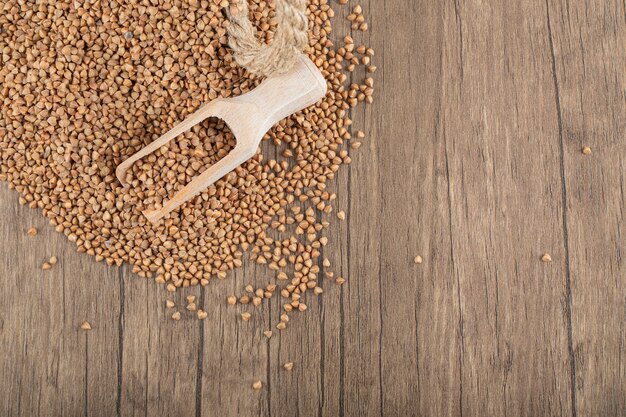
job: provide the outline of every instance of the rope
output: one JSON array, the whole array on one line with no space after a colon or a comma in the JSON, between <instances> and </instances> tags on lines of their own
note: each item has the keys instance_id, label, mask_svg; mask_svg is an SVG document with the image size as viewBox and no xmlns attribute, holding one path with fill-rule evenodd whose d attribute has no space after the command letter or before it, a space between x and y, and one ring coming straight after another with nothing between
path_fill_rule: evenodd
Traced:
<instances>
[{"instance_id":1,"label":"rope","mask_svg":"<svg viewBox=\"0 0 626 417\"><path fill-rule=\"evenodd\" d=\"M292 68L297 58L308 45L309 41L308 34L308 19L306 15L306 8L307 0L276 0L276 13L278 25L274 38L270 44L263 44L256 38L255 29L248 17L248 5L247 0L239 0L228 9L230 23L228 27L229 39L229 45L233 51L234 57L236 62L253 74L263 76L268 76L274 73L283 73Z\"/></svg>"}]
</instances>

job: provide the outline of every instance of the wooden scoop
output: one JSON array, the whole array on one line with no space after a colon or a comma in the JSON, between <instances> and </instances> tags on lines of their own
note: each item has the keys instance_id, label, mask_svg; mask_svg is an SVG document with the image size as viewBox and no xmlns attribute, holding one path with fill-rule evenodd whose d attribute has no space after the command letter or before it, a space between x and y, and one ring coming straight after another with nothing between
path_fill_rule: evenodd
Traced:
<instances>
[{"instance_id":1,"label":"wooden scoop","mask_svg":"<svg viewBox=\"0 0 626 417\"><path fill-rule=\"evenodd\" d=\"M256 89L238 97L212 100L155 141L146 146L119 165L116 170L116 176L123 186L129 185L125 182L127 169L136 161L158 149L176 137L209 117L220 117L230 128L236 139L236 145L230 153L195 178L171 199L163 204L162 208L155 210L147 210L143 213L151 223L156 222L181 205L196 196L212 184L255 155L262 138L269 129L282 119L315 103L326 95L327 87L326 82L318 68L305 55L301 55L292 69L285 73L268 77Z\"/></svg>"}]
</instances>

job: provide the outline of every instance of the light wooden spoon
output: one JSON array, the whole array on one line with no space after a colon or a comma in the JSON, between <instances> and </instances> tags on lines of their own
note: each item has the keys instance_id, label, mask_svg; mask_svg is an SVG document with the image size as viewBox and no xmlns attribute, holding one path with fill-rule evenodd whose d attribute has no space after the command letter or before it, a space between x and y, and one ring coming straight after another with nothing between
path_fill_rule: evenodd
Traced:
<instances>
[{"instance_id":1,"label":"light wooden spoon","mask_svg":"<svg viewBox=\"0 0 626 417\"><path fill-rule=\"evenodd\" d=\"M301 55L292 69L283 74L270 76L252 91L237 97L213 100L202 107L179 124L153 142L146 146L119 165L116 170L117 179L125 186L126 171L133 163L156 150L178 136L209 117L220 117L230 128L236 139L236 145L229 154L196 177L171 199L163 204L162 208L142 212L151 223L156 222L181 205L199 194L212 184L255 155L262 138L271 127L281 120L315 103L326 95L327 87L326 82L318 68L305 55Z\"/></svg>"}]
</instances>

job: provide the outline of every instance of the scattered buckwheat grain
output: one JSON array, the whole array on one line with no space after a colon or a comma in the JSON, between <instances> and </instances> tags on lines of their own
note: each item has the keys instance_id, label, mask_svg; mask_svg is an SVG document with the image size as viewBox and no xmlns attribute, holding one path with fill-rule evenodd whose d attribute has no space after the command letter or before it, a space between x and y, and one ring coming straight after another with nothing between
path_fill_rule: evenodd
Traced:
<instances>
[{"instance_id":1,"label":"scattered buckwheat grain","mask_svg":"<svg viewBox=\"0 0 626 417\"><path fill-rule=\"evenodd\" d=\"M288 370L286 371L291 371L293 369L294 363L292 362L288 362L283 365L284 369Z\"/></svg>"},{"instance_id":2,"label":"scattered buckwheat grain","mask_svg":"<svg viewBox=\"0 0 626 417\"><path fill-rule=\"evenodd\" d=\"M38 234L38 230L36 228L32 227L27 230L27 235L32 236L36 236Z\"/></svg>"},{"instance_id":3,"label":"scattered buckwheat grain","mask_svg":"<svg viewBox=\"0 0 626 417\"><path fill-rule=\"evenodd\" d=\"M88 321L84 321L81 325L81 329L85 330L87 331L93 329Z\"/></svg>"},{"instance_id":4,"label":"scattered buckwheat grain","mask_svg":"<svg viewBox=\"0 0 626 417\"><path fill-rule=\"evenodd\" d=\"M546 253L544 253L541 258L542 262L547 263L552 261L550 254Z\"/></svg>"}]
</instances>

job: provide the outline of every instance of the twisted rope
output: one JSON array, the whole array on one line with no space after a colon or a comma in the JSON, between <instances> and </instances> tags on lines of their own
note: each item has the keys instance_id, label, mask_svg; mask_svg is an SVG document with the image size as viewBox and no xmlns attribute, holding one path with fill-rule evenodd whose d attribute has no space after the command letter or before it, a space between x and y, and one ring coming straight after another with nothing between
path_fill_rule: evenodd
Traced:
<instances>
[{"instance_id":1,"label":"twisted rope","mask_svg":"<svg viewBox=\"0 0 626 417\"><path fill-rule=\"evenodd\" d=\"M268 76L274 73L283 73L292 68L298 56L307 46L309 42L308 33L308 19L306 15L306 8L307 0L276 0L276 13L278 25L274 38L270 44L260 43L256 36L254 27L248 18L248 5L247 0L240 0L235 4L231 6L228 13L230 22L228 27L229 39L229 45L233 51L235 61L254 75Z\"/></svg>"}]
</instances>

